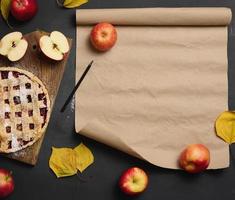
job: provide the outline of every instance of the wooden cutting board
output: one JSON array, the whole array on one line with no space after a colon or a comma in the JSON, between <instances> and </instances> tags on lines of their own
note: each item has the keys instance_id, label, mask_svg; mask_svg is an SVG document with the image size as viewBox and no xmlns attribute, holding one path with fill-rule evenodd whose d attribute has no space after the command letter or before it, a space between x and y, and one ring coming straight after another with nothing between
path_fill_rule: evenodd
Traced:
<instances>
[{"instance_id":1,"label":"wooden cutting board","mask_svg":"<svg viewBox=\"0 0 235 200\"><path fill-rule=\"evenodd\" d=\"M56 62L45 58L38 50L38 43L39 39L42 35L49 34L41 31L35 31L24 36L29 44L27 51L24 57L19 61L14 63L9 61L6 58L0 57L0 67L5 66L12 66L27 70L31 72L37 76L43 82L46 87L48 91L51 102L51 110L52 110L54 103L60 84L65 68L69 54L66 57L63 61ZM43 133L43 136L35 143L31 146L17 152L8 154L3 154L3 155L16 160L33 165L35 165L37 161L40 150L43 140L45 133ZM72 41L69 37L68 39L71 50Z\"/></svg>"}]
</instances>

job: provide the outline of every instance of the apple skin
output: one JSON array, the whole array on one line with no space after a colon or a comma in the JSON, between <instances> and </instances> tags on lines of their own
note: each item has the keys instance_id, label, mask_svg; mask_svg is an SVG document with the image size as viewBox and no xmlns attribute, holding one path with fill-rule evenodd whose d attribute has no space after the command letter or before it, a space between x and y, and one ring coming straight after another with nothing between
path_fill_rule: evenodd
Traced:
<instances>
[{"instance_id":1,"label":"apple skin","mask_svg":"<svg viewBox=\"0 0 235 200\"><path fill-rule=\"evenodd\" d=\"M54 64L58 63L58 62L62 61L68 57L68 53L66 53L64 54L62 59L60 60L55 60L51 58L45 54L44 54L40 48L38 48L38 53L40 58L49 63Z\"/></svg>"},{"instance_id":2,"label":"apple skin","mask_svg":"<svg viewBox=\"0 0 235 200\"><path fill-rule=\"evenodd\" d=\"M199 173L205 170L209 166L210 160L210 154L209 149L205 146L201 144L192 144L190 145L184 149L180 156L179 160L179 164L181 168L190 173Z\"/></svg>"},{"instance_id":3,"label":"apple skin","mask_svg":"<svg viewBox=\"0 0 235 200\"><path fill-rule=\"evenodd\" d=\"M131 168L130 168L125 171L124 171L119 180L119 186L122 192L128 195L133 196L141 194L143 192L144 192L148 185L148 177L144 170L141 169L137 167L133 167Z\"/></svg>"},{"instance_id":4,"label":"apple skin","mask_svg":"<svg viewBox=\"0 0 235 200\"><path fill-rule=\"evenodd\" d=\"M11 13L17 20L22 21L27 21L33 18L36 14L38 10L38 5L36 0L12 0L10 9Z\"/></svg>"},{"instance_id":5,"label":"apple skin","mask_svg":"<svg viewBox=\"0 0 235 200\"><path fill-rule=\"evenodd\" d=\"M104 22L103 22L94 26L91 32L90 36L90 40L92 44L97 50L102 51L107 51L112 48L115 44L117 40L117 32L115 28L112 24Z\"/></svg>"},{"instance_id":6,"label":"apple skin","mask_svg":"<svg viewBox=\"0 0 235 200\"><path fill-rule=\"evenodd\" d=\"M38 50L39 56L41 56L41 58L46 60L46 61L50 63L54 63L54 64L59 62L62 61L68 57L68 53L66 53L64 54L62 59L58 60L55 60L51 58L45 54L43 53L41 49Z\"/></svg>"},{"instance_id":7,"label":"apple skin","mask_svg":"<svg viewBox=\"0 0 235 200\"><path fill-rule=\"evenodd\" d=\"M11 194L14 190L14 182L11 172L5 169L0 168L0 198L2 198L6 197Z\"/></svg>"}]
</instances>

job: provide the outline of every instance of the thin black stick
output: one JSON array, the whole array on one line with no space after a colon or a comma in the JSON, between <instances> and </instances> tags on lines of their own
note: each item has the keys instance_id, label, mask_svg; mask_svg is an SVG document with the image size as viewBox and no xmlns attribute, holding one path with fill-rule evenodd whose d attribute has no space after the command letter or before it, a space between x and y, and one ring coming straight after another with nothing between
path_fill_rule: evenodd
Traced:
<instances>
[{"instance_id":1,"label":"thin black stick","mask_svg":"<svg viewBox=\"0 0 235 200\"><path fill-rule=\"evenodd\" d=\"M75 93L79 87L86 75L90 69L93 63L93 59L88 66L86 68L81 77L74 88L64 104L60 111L60 112L64 112L68 104L69 104L73 97Z\"/></svg>"}]
</instances>

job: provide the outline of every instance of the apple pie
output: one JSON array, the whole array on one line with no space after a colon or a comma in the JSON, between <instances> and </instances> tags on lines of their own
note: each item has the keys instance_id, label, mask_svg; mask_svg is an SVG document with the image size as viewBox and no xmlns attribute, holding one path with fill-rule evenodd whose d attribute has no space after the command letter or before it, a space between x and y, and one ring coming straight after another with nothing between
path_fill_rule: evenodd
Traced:
<instances>
[{"instance_id":1,"label":"apple pie","mask_svg":"<svg viewBox=\"0 0 235 200\"><path fill-rule=\"evenodd\" d=\"M29 72L21 69L10 67L0 67L0 152L8 153L13 152L23 149L35 143L43 134L48 124L49 119L50 115L50 101L48 93L44 85L36 76Z\"/></svg>"}]
</instances>

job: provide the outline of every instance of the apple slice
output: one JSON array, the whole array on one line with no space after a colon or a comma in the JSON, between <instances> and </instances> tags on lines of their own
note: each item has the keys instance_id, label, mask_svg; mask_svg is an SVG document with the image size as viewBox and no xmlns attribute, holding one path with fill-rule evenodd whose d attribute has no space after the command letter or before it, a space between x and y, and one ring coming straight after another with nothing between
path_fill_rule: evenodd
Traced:
<instances>
[{"instance_id":1,"label":"apple slice","mask_svg":"<svg viewBox=\"0 0 235 200\"><path fill-rule=\"evenodd\" d=\"M50 35L51 36L46 35L41 37L39 43L40 48L43 53L44 54L49 58L56 61L59 61L64 59L66 55L69 51L69 44L67 39L62 33L57 31L53 31Z\"/></svg>"},{"instance_id":2,"label":"apple slice","mask_svg":"<svg viewBox=\"0 0 235 200\"><path fill-rule=\"evenodd\" d=\"M1 39L0 44L0 54L6 57L11 61L17 61L21 59L25 54L27 50L28 44L28 43L23 37L22 33L20 32L13 32L6 35Z\"/></svg>"}]
</instances>

